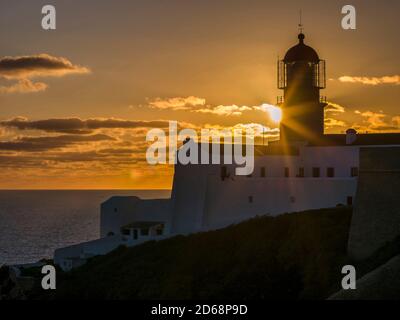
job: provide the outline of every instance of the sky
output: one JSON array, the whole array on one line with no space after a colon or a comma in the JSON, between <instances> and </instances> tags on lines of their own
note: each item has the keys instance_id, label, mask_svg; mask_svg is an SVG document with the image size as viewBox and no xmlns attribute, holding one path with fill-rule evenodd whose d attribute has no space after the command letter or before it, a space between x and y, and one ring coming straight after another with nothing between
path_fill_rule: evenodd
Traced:
<instances>
[{"instance_id":1,"label":"sky","mask_svg":"<svg viewBox=\"0 0 400 320\"><path fill-rule=\"evenodd\" d=\"M325 132L340 133L351 127L361 132L397 132L400 128L398 105L400 94L398 23L399 1L354 0L350 3L357 9L357 30L344 30L341 26L341 9L348 1L195 0L87 0L83 1L71 0L45 1L33 0L2 0L0 4L0 189L171 189L173 167L169 165L150 165L145 161L146 133L153 128L167 128L169 120L178 121L181 128L239 128L248 126L264 130L269 139L277 139L279 126L260 105L275 105L277 96L282 95L276 85L276 60L297 42L299 15L301 9L306 44L312 46L327 63L327 89L322 92L330 103L326 110ZM56 30L41 29L42 7L50 3L56 7Z\"/></svg>"}]
</instances>

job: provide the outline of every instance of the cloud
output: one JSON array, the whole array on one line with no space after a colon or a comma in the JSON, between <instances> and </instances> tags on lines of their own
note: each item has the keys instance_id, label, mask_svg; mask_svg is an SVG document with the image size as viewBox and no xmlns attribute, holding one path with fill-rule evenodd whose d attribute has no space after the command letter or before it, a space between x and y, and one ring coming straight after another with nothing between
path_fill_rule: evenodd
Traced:
<instances>
[{"instance_id":1,"label":"cloud","mask_svg":"<svg viewBox=\"0 0 400 320\"><path fill-rule=\"evenodd\" d=\"M45 83L41 82L32 82L31 80L27 79L20 79L18 82L12 85L8 86L0 86L0 94L4 94L23 93L34 93L44 91L49 87Z\"/></svg>"},{"instance_id":2,"label":"cloud","mask_svg":"<svg viewBox=\"0 0 400 320\"><path fill-rule=\"evenodd\" d=\"M279 123L282 119L282 114L283 116L282 110L281 108L277 106L264 103L259 108L259 109L264 111L267 112L271 120L275 123Z\"/></svg>"},{"instance_id":3,"label":"cloud","mask_svg":"<svg viewBox=\"0 0 400 320\"><path fill-rule=\"evenodd\" d=\"M35 82L31 81L32 78L43 77L59 77L71 74L86 74L91 72L88 68L72 64L70 61L62 57L56 57L46 54L39 54L39 55L8 57L0 58L0 77L9 80L17 80L17 82L8 86L0 86L0 94L29 93L34 93L44 91L48 88L48 84L41 82Z\"/></svg>"},{"instance_id":4,"label":"cloud","mask_svg":"<svg viewBox=\"0 0 400 320\"><path fill-rule=\"evenodd\" d=\"M400 129L400 116L391 116L381 111L375 112L377 111L363 110L364 111L357 110L350 112L352 113L347 112L345 107L330 101L325 109L325 117L324 121L325 129L331 132L343 131L348 128L353 128L360 132L398 132Z\"/></svg>"},{"instance_id":5,"label":"cloud","mask_svg":"<svg viewBox=\"0 0 400 320\"><path fill-rule=\"evenodd\" d=\"M364 119L361 124L354 125L355 128L359 130L378 132L379 131L397 131L400 129L399 126L400 123L398 122L399 118L398 116L392 117L389 121L388 115L382 112L383 111L377 112L372 111L366 110L368 111L362 111L356 110L354 113L360 116Z\"/></svg>"},{"instance_id":6,"label":"cloud","mask_svg":"<svg viewBox=\"0 0 400 320\"><path fill-rule=\"evenodd\" d=\"M336 119L329 117L325 117L324 122L325 128L328 129L332 128L337 127L343 128L347 126L347 123L341 120Z\"/></svg>"},{"instance_id":7,"label":"cloud","mask_svg":"<svg viewBox=\"0 0 400 320\"><path fill-rule=\"evenodd\" d=\"M221 105L214 107L209 106L205 108L194 110L191 111L193 112L211 114L215 115L224 116L238 116L242 115L245 111L258 111L267 112L275 123L280 121L279 113L280 115L281 111L279 107L265 103L259 106L249 106L227 105Z\"/></svg>"},{"instance_id":8,"label":"cloud","mask_svg":"<svg viewBox=\"0 0 400 320\"><path fill-rule=\"evenodd\" d=\"M96 118L84 120L77 118L57 118L31 121L23 117L18 117L10 120L0 121L0 126L5 127L13 127L22 130L40 130L50 132L57 132L77 134L89 134L95 129L115 129L122 128L126 129L145 128L167 128L170 122L163 120L146 121L142 120L126 120L110 118Z\"/></svg>"},{"instance_id":9,"label":"cloud","mask_svg":"<svg viewBox=\"0 0 400 320\"><path fill-rule=\"evenodd\" d=\"M181 110L187 110L192 112L213 114L216 115L241 115L243 111L252 110L252 108L245 106L230 105L226 106L224 105L220 105L216 107L206 106L206 99L193 96L187 97L176 97L164 99L160 98L156 98L148 101L149 107L164 110L168 109L176 111Z\"/></svg>"},{"instance_id":10,"label":"cloud","mask_svg":"<svg viewBox=\"0 0 400 320\"><path fill-rule=\"evenodd\" d=\"M193 112L204 113L206 113L218 115L225 115L230 116L232 115L237 116L242 115L243 111L247 111L252 110L254 109L246 106L228 105L230 106L219 105L219 106L212 108L204 108L196 110L193 110Z\"/></svg>"},{"instance_id":11,"label":"cloud","mask_svg":"<svg viewBox=\"0 0 400 320\"><path fill-rule=\"evenodd\" d=\"M70 74L85 74L91 72L88 68L72 64L68 59L61 57L56 57L46 54L39 54L37 55L12 57L8 56L0 59L0 76L1 76L7 79L30 79L36 77L58 77Z\"/></svg>"},{"instance_id":12,"label":"cloud","mask_svg":"<svg viewBox=\"0 0 400 320\"><path fill-rule=\"evenodd\" d=\"M83 143L105 141L116 140L112 137L104 134L97 134L95 135L89 135L85 136L79 135L67 135L53 136L31 137L20 137L11 141L4 142L0 142L0 150L19 151L33 152L46 151L52 149L56 149L61 148L75 144L79 143Z\"/></svg>"},{"instance_id":13,"label":"cloud","mask_svg":"<svg viewBox=\"0 0 400 320\"><path fill-rule=\"evenodd\" d=\"M392 118L392 122L399 128L400 128L400 116L395 116Z\"/></svg>"},{"instance_id":14,"label":"cloud","mask_svg":"<svg viewBox=\"0 0 400 320\"><path fill-rule=\"evenodd\" d=\"M338 104L332 102L328 102L328 104L325 108L325 112L328 113L335 114L340 113L344 113L346 108Z\"/></svg>"},{"instance_id":15,"label":"cloud","mask_svg":"<svg viewBox=\"0 0 400 320\"><path fill-rule=\"evenodd\" d=\"M63 166L63 168L71 170L68 174L73 174L72 170L77 168L76 162L91 162L93 163L86 167L85 171L90 172L95 164L104 168L107 167L116 170L121 169L120 166L131 166L139 162L141 155L134 155L134 153L114 152L116 153L106 153L94 150L79 152L78 151L70 152L64 152L48 151L44 153L34 152L24 153L24 156L0 153L0 167L5 168L14 168L18 169L27 167L39 169L48 168L55 168Z\"/></svg>"},{"instance_id":16,"label":"cloud","mask_svg":"<svg viewBox=\"0 0 400 320\"><path fill-rule=\"evenodd\" d=\"M271 128L258 123L238 123L232 126L223 126L219 125L209 124L204 125L204 128L210 130L212 134L215 129L215 134L223 134L223 131L227 131L232 134L233 130L242 130L242 134L245 135L247 130L253 130L254 135L259 137L263 136L266 138L272 138L272 141L279 136L279 128Z\"/></svg>"},{"instance_id":17,"label":"cloud","mask_svg":"<svg viewBox=\"0 0 400 320\"><path fill-rule=\"evenodd\" d=\"M185 111L189 111L189 112L206 114L218 116L241 116L244 112L253 111L258 111L267 112L271 115L271 108L279 108L272 105L267 104L263 104L258 106L240 106L235 104L229 105L220 105L214 106L210 105L206 105L206 99L193 96L190 96L185 98L181 97L167 98L169 99L156 98L148 101L148 106L152 108L163 110Z\"/></svg>"},{"instance_id":18,"label":"cloud","mask_svg":"<svg viewBox=\"0 0 400 320\"><path fill-rule=\"evenodd\" d=\"M123 155L130 154L132 154L138 152L138 150L141 150L141 148L108 148L106 149L101 149L97 151L101 154Z\"/></svg>"},{"instance_id":19,"label":"cloud","mask_svg":"<svg viewBox=\"0 0 400 320\"><path fill-rule=\"evenodd\" d=\"M344 129L349 125L343 120L341 120L333 117L340 115L339 114L345 113L345 107L341 105L332 102L328 102L328 103L324 110L325 111L324 124L326 130L333 129L335 130L340 129Z\"/></svg>"},{"instance_id":20,"label":"cloud","mask_svg":"<svg viewBox=\"0 0 400 320\"><path fill-rule=\"evenodd\" d=\"M387 115L381 112L366 111L362 112L358 110L356 110L355 113L365 118L368 123L373 127L375 127L380 126L384 124L384 119L385 119Z\"/></svg>"},{"instance_id":21,"label":"cloud","mask_svg":"<svg viewBox=\"0 0 400 320\"><path fill-rule=\"evenodd\" d=\"M339 77L339 81L341 82L348 83L360 83L366 85L373 85L373 86L385 84L391 84L400 85L400 75L394 75L394 76L372 77L365 77L345 76Z\"/></svg>"},{"instance_id":22,"label":"cloud","mask_svg":"<svg viewBox=\"0 0 400 320\"><path fill-rule=\"evenodd\" d=\"M193 96L190 96L185 98L183 97L177 97L165 99L160 98L156 98L149 101L149 106L153 108L160 109L183 110L187 110L197 106L204 106L206 102L206 100L205 99Z\"/></svg>"},{"instance_id":23,"label":"cloud","mask_svg":"<svg viewBox=\"0 0 400 320\"><path fill-rule=\"evenodd\" d=\"M169 123L168 121L162 120L147 121L141 120L125 120L110 118L108 119L90 119L83 121L88 129L111 128L150 128L148 127L155 128L163 128L168 127Z\"/></svg>"},{"instance_id":24,"label":"cloud","mask_svg":"<svg viewBox=\"0 0 400 320\"><path fill-rule=\"evenodd\" d=\"M108 151L100 150L93 150L81 152L50 152L43 156L43 160L55 161L68 162L84 162L95 161L108 162L104 165L112 163L114 165L123 163L132 164L138 159L133 156L138 150L124 149L109 149ZM145 152L141 150L140 152Z\"/></svg>"},{"instance_id":25,"label":"cloud","mask_svg":"<svg viewBox=\"0 0 400 320\"><path fill-rule=\"evenodd\" d=\"M248 123L242 124L244 123L240 123L233 126L233 129L237 129L242 130L244 134L246 129L247 131L248 129L253 130L255 136L259 136L272 137L274 138L279 136L279 128L272 128L265 126L262 125L258 123Z\"/></svg>"}]
</instances>

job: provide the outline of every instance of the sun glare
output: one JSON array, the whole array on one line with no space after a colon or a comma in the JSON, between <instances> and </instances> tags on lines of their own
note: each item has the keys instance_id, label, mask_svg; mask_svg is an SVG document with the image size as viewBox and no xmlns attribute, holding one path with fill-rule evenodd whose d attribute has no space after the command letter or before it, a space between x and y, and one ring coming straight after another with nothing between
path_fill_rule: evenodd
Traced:
<instances>
[{"instance_id":1,"label":"sun glare","mask_svg":"<svg viewBox=\"0 0 400 320\"><path fill-rule=\"evenodd\" d=\"M261 106L264 111L268 112L268 113L270 117L273 122L278 123L281 121L282 117L282 109L276 106L267 104L264 104Z\"/></svg>"}]
</instances>

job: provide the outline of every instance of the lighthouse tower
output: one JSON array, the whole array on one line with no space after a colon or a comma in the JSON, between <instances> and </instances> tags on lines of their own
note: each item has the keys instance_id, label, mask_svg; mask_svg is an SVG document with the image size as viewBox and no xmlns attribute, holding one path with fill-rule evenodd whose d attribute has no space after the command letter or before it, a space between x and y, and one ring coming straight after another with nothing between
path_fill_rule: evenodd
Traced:
<instances>
[{"instance_id":1,"label":"lighthouse tower","mask_svg":"<svg viewBox=\"0 0 400 320\"><path fill-rule=\"evenodd\" d=\"M321 139L324 132L324 110L326 99L320 96L320 90L326 88L325 71L325 61L320 59L316 51L312 48L304 43L305 36L301 31L298 37L299 43L288 50L283 60L278 60L278 88L284 90L284 97L278 97L278 103L282 109L283 116L280 126L281 141L289 142L304 141L312 143Z\"/></svg>"}]
</instances>

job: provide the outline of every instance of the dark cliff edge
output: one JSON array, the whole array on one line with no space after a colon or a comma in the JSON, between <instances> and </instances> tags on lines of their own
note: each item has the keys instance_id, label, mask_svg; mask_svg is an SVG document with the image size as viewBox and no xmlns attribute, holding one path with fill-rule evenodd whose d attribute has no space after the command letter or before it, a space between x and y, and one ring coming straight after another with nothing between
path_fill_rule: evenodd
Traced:
<instances>
[{"instance_id":1,"label":"dark cliff edge","mask_svg":"<svg viewBox=\"0 0 400 320\"><path fill-rule=\"evenodd\" d=\"M139 246L130 248L121 247L107 255L93 258L85 265L68 273L57 272L57 289L51 292L36 290L29 295L34 299L242 299L324 299L340 289L342 266L348 263L346 252L351 215L351 208L343 207L286 214L276 217L262 216L219 230L184 236L180 236L157 242L149 242Z\"/></svg>"},{"instance_id":2,"label":"dark cliff edge","mask_svg":"<svg viewBox=\"0 0 400 320\"><path fill-rule=\"evenodd\" d=\"M23 272L24 279L36 279L35 284L24 288L14 275L8 276L4 266L0 274L0 290L3 299L33 299L42 300L75 299L227 299L248 300L271 299L290 300L319 299L399 299L399 282L392 279L400 279L400 264L396 256L400 255L400 237L388 243L364 261L353 261L348 256L346 250L352 213L352 207L342 207L287 214L276 217L261 216L220 230L176 237L157 242L152 241L133 248L121 247L106 255L92 258L87 264L67 273L57 270L57 289L53 291L43 291L40 286L41 273L38 268L28 269ZM342 267L347 264L353 264L357 271L357 290L341 291Z\"/></svg>"}]
</instances>

